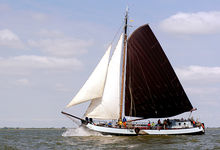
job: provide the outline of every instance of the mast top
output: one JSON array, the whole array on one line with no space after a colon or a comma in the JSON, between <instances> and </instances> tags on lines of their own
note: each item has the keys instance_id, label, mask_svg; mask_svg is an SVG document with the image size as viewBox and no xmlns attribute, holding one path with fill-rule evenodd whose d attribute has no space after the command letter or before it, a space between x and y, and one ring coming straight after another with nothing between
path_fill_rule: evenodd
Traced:
<instances>
[{"instance_id":1,"label":"mast top","mask_svg":"<svg viewBox=\"0 0 220 150\"><path fill-rule=\"evenodd\" d=\"M126 10L125 19L124 32L125 36L127 33L127 26L128 20L127 22L128 18L128 10L129 10L127 5Z\"/></svg>"},{"instance_id":2,"label":"mast top","mask_svg":"<svg viewBox=\"0 0 220 150\"><path fill-rule=\"evenodd\" d=\"M129 9L127 5L126 10L126 16L127 16Z\"/></svg>"}]
</instances>

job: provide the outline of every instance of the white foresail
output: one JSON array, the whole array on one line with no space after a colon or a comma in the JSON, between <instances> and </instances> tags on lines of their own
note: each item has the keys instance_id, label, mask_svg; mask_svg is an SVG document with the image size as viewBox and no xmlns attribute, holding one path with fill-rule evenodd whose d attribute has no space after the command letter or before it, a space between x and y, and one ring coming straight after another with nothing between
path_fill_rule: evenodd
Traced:
<instances>
[{"instance_id":1,"label":"white foresail","mask_svg":"<svg viewBox=\"0 0 220 150\"><path fill-rule=\"evenodd\" d=\"M123 39L123 35L122 33L119 40L115 50L109 63L108 71L107 74L106 81L102 98L100 98L92 100L90 106L89 106L85 115L86 116L91 118L104 119L117 119L119 118L120 104L120 74L121 58Z\"/></svg>"},{"instance_id":2,"label":"white foresail","mask_svg":"<svg viewBox=\"0 0 220 150\"><path fill-rule=\"evenodd\" d=\"M67 106L68 107L70 107L74 105L79 104L86 101L102 97L105 84L106 77L108 68L109 59L111 47L111 45L110 45L107 50L106 52L97 66L83 86L77 94Z\"/></svg>"}]
</instances>

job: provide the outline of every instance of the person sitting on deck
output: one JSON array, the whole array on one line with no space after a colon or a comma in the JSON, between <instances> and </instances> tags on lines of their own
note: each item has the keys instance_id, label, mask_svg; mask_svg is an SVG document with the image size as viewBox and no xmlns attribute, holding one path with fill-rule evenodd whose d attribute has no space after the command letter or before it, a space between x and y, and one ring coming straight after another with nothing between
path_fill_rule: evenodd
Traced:
<instances>
[{"instance_id":1,"label":"person sitting on deck","mask_svg":"<svg viewBox=\"0 0 220 150\"><path fill-rule=\"evenodd\" d=\"M127 128L132 128L133 127L132 122L129 121L127 122L126 123Z\"/></svg>"},{"instance_id":2,"label":"person sitting on deck","mask_svg":"<svg viewBox=\"0 0 220 150\"><path fill-rule=\"evenodd\" d=\"M123 126L126 128L127 128L126 123L127 122L123 122Z\"/></svg>"},{"instance_id":3,"label":"person sitting on deck","mask_svg":"<svg viewBox=\"0 0 220 150\"><path fill-rule=\"evenodd\" d=\"M158 124L160 127L161 123L160 118L158 121Z\"/></svg>"},{"instance_id":4,"label":"person sitting on deck","mask_svg":"<svg viewBox=\"0 0 220 150\"><path fill-rule=\"evenodd\" d=\"M150 130L151 126L150 120L147 125Z\"/></svg>"},{"instance_id":5,"label":"person sitting on deck","mask_svg":"<svg viewBox=\"0 0 220 150\"><path fill-rule=\"evenodd\" d=\"M110 121L108 124L108 127L112 127L112 123Z\"/></svg>"},{"instance_id":6,"label":"person sitting on deck","mask_svg":"<svg viewBox=\"0 0 220 150\"><path fill-rule=\"evenodd\" d=\"M156 125L156 129L159 130L163 127L162 126L160 119L159 119Z\"/></svg>"},{"instance_id":7,"label":"person sitting on deck","mask_svg":"<svg viewBox=\"0 0 220 150\"><path fill-rule=\"evenodd\" d=\"M89 123L93 124L93 119L91 118L89 118Z\"/></svg>"},{"instance_id":8,"label":"person sitting on deck","mask_svg":"<svg viewBox=\"0 0 220 150\"><path fill-rule=\"evenodd\" d=\"M193 119L193 127L196 127L196 123Z\"/></svg>"},{"instance_id":9,"label":"person sitting on deck","mask_svg":"<svg viewBox=\"0 0 220 150\"><path fill-rule=\"evenodd\" d=\"M126 128L126 123L127 119L124 117L123 116L122 122L124 127Z\"/></svg>"},{"instance_id":10,"label":"person sitting on deck","mask_svg":"<svg viewBox=\"0 0 220 150\"><path fill-rule=\"evenodd\" d=\"M166 129L167 125L167 120L165 119L163 123L163 128Z\"/></svg>"},{"instance_id":11,"label":"person sitting on deck","mask_svg":"<svg viewBox=\"0 0 220 150\"><path fill-rule=\"evenodd\" d=\"M155 127L155 123L153 121L151 124L151 128L154 128Z\"/></svg>"},{"instance_id":12,"label":"person sitting on deck","mask_svg":"<svg viewBox=\"0 0 220 150\"><path fill-rule=\"evenodd\" d=\"M127 120L124 116L122 122L126 122Z\"/></svg>"},{"instance_id":13,"label":"person sitting on deck","mask_svg":"<svg viewBox=\"0 0 220 150\"><path fill-rule=\"evenodd\" d=\"M193 117L189 119L193 125L193 127L196 127L196 123L194 119L193 118Z\"/></svg>"},{"instance_id":14,"label":"person sitting on deck","mask_svg":"<svg viewBox=\"0 0 220 150\"><path fill-rule=\"evenodd\" d=\"M122 120L120 118L118 122L119 128L121 128L122 124Z\"/></svg>"},{"instance_id":15,"label":"person sitting on deck","mask_svg":"<svg viewBox=\"0 0 220 150\"><path fill-rule=\"evenodd\" d=\"M86 123L90 122L89 121L88 117L85 117Z\"/></svg>"}]
</instances>

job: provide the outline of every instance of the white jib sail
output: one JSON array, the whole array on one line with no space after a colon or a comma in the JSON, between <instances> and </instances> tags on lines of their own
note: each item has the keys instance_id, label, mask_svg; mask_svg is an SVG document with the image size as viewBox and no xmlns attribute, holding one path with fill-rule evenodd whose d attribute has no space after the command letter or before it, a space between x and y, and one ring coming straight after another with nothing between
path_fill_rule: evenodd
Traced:
<instances>
[{"instance_id":1,"label":"white jib sail","mask_svg":"<svg viewBox=\"0 0 220 150\"><path fill-rule=\"evenodd\" d=\"M109 63L109 64L106 81L104 90L102 98L95 99L91 101L91 103L86 112L85 116L92 118L103 119L117 119L119 118L120 104L120 74L121 58L123 39L123 35L122 33L119 40L115 50Z\"/></svg>"},{"instance_id":2,"label":"white jib sail","mask_svg":"<svg viewBox=\"0 0 220 150\"><path fill-rule=\"evenodd\" d=\"M67 106L68 107L85 102L89 100L95 99L101 97L102 97L105 84L109 60L110 54L111 46L111 44L97 66L83 86L77 94Z\"/></svg>"}]
</instances>

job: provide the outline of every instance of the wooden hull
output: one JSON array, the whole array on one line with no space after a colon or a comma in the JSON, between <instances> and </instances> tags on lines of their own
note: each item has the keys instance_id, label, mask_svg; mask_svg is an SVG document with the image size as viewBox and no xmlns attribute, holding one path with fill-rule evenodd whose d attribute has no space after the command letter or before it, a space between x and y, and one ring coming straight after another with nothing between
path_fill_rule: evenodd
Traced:
<instances>
[{"instance_id":1,"label":"wooden hull","mask_svg":"<svg viewBox=\"0 0 220 150\"><path fill-rule=\"evenodd\" d=\"M205 132L205 130L201 127L186 128L176 129L163 129L159 130L147 129L141 129L135 128L131 129L123 128L114 128L110 127L98 126L88 123L89 124L85 125L88 129L98 132L99 132L105 135L123 135L127 136L144 135L183 135L187 134L191 135L200 134L204 134Z\"/></svg>"}]
</instances>

